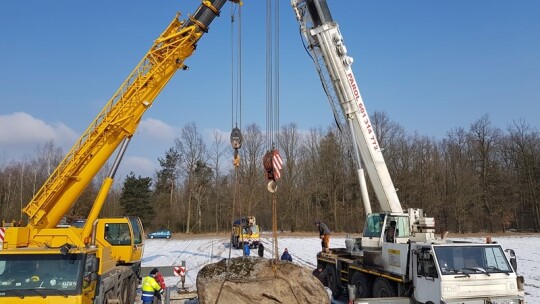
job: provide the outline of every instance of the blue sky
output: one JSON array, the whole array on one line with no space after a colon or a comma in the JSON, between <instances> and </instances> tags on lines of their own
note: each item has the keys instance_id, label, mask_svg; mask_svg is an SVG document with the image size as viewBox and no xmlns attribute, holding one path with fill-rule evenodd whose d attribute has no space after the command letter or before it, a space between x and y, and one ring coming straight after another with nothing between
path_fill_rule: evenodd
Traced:
<instances>
[{"instance_id":1,"label":"blue sky","mask_svg":"<svg viewBox=\"0 0 540 304\"><path fill-rule=\"evenodd\" d=\"M466 127L487 113L495 126L504 129L515 120L524 119L535 128L540 128L540 17L540 1L465 0L445 1L359 1L328 0L333 17L339 24L349 53L355 60L353 68L369 113L382 110L408 131L439 138L455 127ZM118 0L109 1L30 0L26 1L3 1L0 5L0 144L0 161L10 161L34 155L36 145L52 139L67 151L122 83L178 11L186 18L200 4L200 0L164 1ZM223 131L227 142L231 126L230 9L228 3L198 45L197 51L186 62L190 69L178 72L147 112L129 148L120 172L133 171L144 176L151 176L164 152L173 145L180 129L189 122L195 122L209 141L214 130ZM313 64L304 52L298 31L298 26L288 0L280 1L280 96L281 124L296 122L301 129L329 126L333 119ZM255 122L265 130L265 47L265 0L245 0L243 8L243 126Z\"/></svg>"}]
</instances>

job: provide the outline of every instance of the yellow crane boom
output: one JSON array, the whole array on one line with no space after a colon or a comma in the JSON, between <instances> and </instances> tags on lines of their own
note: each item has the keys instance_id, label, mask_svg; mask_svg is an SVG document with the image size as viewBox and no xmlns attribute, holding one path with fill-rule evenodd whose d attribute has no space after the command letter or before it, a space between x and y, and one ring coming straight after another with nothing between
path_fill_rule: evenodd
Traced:
<instances>
[{"instance_id":1,"label":"yellow crane boom","mask_svg":"<svg viewBox=\"0 0 540 304\"><path fill-rule=\"evenodd\" d=\"M194 51L196 43L208 29L209 25L227 0L215 0L213 1L203 1L197 12L186 21L179 21L179 13L159 37L141 61L71 149L56 169L51 175L24 210L29 217L28 227L39 228L54 228L75 202L97 173L124 139L129 138L133 135L145 111L152 105L154 100L178 69L187 67L184 62Z\"/></svg>"},{"instance_id":2,"label":"yellow crane boom","mask_svg":"<svg viewBox=\"0 0 540 304\"><path fill-rule=\"evenodd\" d=\"M3 272L0 278L0 302L17 304L36 303L134 303L139 279L141 275L141 263L144 246L144 230L139 218L131 216L115 218L98 218L113 181L114 176L129 141L134 134L143 115L178 69L188 69L184 62L193 53L200 38L208 31L208 27L227 1L238 2L240 0L205 0L187 20L181 21L178 14L155 41L149 50L68 153L24 210L30 219L25 227L10 227L2 229L5 233L0 252L0 263ZM115 161L94 202L84 227L56 227L62 218L70 209L98 172L117 149L118 151Z\"/></svg>"}]
</instances>

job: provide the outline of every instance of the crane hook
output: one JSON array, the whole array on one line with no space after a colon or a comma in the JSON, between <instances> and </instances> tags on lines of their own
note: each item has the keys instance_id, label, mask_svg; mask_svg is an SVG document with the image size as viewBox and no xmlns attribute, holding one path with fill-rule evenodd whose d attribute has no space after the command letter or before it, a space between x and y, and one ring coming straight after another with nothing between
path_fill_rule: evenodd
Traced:
<instances>
[{"instance_id":1,"label":"crane hook","mask_svg":"<svg viewBox=\"0 0 540 304\"><path fill-rule=\"evenodd\" d=\"M270 193L274 193L277 192L277 184L274 180L270 180L272 181L269 181L267 185L267 189Z\"/></svg>"}]
</instances>

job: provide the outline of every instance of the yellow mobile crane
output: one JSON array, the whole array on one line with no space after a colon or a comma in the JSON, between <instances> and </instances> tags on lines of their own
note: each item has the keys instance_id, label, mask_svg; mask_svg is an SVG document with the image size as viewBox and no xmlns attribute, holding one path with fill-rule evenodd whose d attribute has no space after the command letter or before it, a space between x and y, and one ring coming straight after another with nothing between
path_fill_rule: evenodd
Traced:
<instances>
[{"instance_id":1,"label":"yellow mobile crane","mask_svg":"<svg viewBox=\"0 0 540 304\"><path fill-rule=\"evenodd\" d=\"M227 0L205 0L188 20L179 20L179 13L155 41L152 47L61 162L24 210L28 218L28 225L21 227L4 227L5 236L0 254L0 302L13 304L22 303L84 303L105 304L116 303L125 304L134 302L140 274L144 232L140 220L135 217L128 217L107 219L98 217L110 189L120 161L144 113L178 69L188 69L184 62L193 52L198 41L204 34ZM57 228L58 224L105 163L118 148L118 153L111 170L104 182L83 227ZM240 0L229 0L238 4Z\"/></svg>"}]
</instances>

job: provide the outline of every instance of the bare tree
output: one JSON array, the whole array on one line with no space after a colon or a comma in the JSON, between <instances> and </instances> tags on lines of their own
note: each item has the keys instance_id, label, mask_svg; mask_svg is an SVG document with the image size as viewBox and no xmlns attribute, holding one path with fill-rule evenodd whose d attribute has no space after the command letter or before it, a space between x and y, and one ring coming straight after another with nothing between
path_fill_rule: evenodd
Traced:
<instances>
[{"instance_id":1,"label":"bare tree","mask_svg":"<svg viewBox=\"0 0 540 304\"><path fill-rule=\"evenodd\" d=\"M186 176L187 192L186 224L186 233L190 233L192 207L191 202L193 191L193 176L197 162L201 162L206 163L206 147L201 135L198 131L196 124L192 121L184 126L181 131L181 138L175 139L175 147L182 157L181 168Z\"/></svg>"},{"instance_id":2,"label":"bare tree","mask_svg":"<svg viewBox=\"0 0 540 304\"><path fill-rule=\"evenodd\" d=\"M243 136L244 142L240 152L240 167L238 168L239 172L241 189L239 199L239 205L237 209L240 215L248 215L253 213L258 204L262 203L264 198L263 191L265 183L264 180L262 160L263 160L265 138L258 125L254 124L247 125L246 131Z\"/></svg>"},{"instance_id":3,"label":"bare tree","mask_svg":"<svg viewBox=\"0 0 540 304\"><path fill-rule=\"evenodd\" d=\"M344 181L343 169L345 164L343 157L343 150L344 146L337 134L339 132L336 127L331 127L326 133L321 142L319 165L323 179L322 187L324 190L323 209L325 212L324 216L328 222L330 219L334 225L334 229L339 230L338 211L342 186Z\"/></svg>"},{"instance_id":4,"label":"bare tree","mask_svg":"<svg viewBox=\"0 0 540 304\"><path fill-rule=\"evenodd\" d=\"M301 177L299 182L299 186L303 190L301 195L305 212L303 212L304 218L303 216L304 222L310 224L317 219L322 218L322 209L323 194L322 187L323 179L320 172L319 161L321 153L321 140L323 136L323 133L321 129L310 129L308 134L304 138L299 157L299 168L301 168Z\"/></svg>"},{"instance_id":5,"label":"bare tree","mask_svg":"<svg viewBox=\"0 0 540 304\"><path fill-rule=\"evenodd\" d=\"M524 120L520 120L513 123L508 129L509 134L503 144L503 152L508 163L507 169L515 174L515 178L509 180L515 182L514 191L509 193L512 199L520 199L520 211L515 210L514 215L510 220L518 218L521 224L520 229L521 231L525 225L530 225L534 231L540 231L540 210L538 194L540 190L539 176L540 168L540 135L538 131L531 128ZM533 216L524 216L529 214Z\"/></svg>"},{"instance_id":6,"label":"bare tree","mask_svg":"<svg viewBox=\"0 0 540 304\"><path fill-rule=\"evenodd\" d=\"M211 168L207 164L202 161L197 161L196 166L193 172L192 180L193 190L193 195L195 199L196 203L196 211L197 209L196 217L197 221L196 223L198 232L202 232L202 222L203 218L202 211L202 206L206 195L210 186L213 173Z\"/></svg>"},{"instance_id":7,"label":"bare tree","mask_svg":"<svg viewBox=\"0 0 540 304\"><path fill-rule=\"evenodd\" d=\"M281 155L284 160L284 166L282 174L282 185L280 193L283 193L283 198L286 203L282 204L285 210L282 221L284 220L289 222L291 232L293 232L300 226L298 214L300 209L300 202L299 183L300 173L298 169L299 156L299 152L301 148L301 135L297 125L292 123L282 127L280 136L279 137L280 141L279 145L281 151Z\"/></svg>"},{"instance_id":8,"label":"bare tree","mask_svg":"<svg viewBox=\"0 0 540 304\"><path fill-rule=\"evenodd\" d=\"M472 157L468 142L468 135L463 128L457 128L447 133L447 137L442 141L441 150L444 155L445 167L445 195L447 204L443 205L442 215L444 215L442 222L446 230L454 229L454 231L462 233L471 230L468 219L471 207L471 201L476 201L478 185L476 177L472 168Z\"/></svg>"},{"instance_id":9,"label":"bare tree","mask_svg":"<svg viewBox=\"0 0 540 304\"><path fill-rule=\"evenodd\" d=\"M213 134L213 140L209 160L213 169L214 177L215 198L214 211L215 211L214 216L215 231L217 232L220 231L220 214L227 209L223 204L221 197L220 187L221 161L223 157L227 152L227 148L221 132L215 130Z\"/></svg>"},{"instance_id":10,"label":"bare tree","mask_svg":"<svg viewBox=\"0 0 540 304\"><path fill-rule=\"evenodd\" d=\"M500 129L494 128L488 116L484 116L471 125L471 132L470 136L474 158L474 168L479 177L480 182L481 200L479 203L483 206L488 218L489 228L490 233L494 231L493 222L492 218L494 214L495 206L493 206L493 190L496 186L494 182L496 178L496 148L497 142L500 138Z\"/></svg>"}]
</instances>

